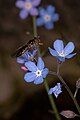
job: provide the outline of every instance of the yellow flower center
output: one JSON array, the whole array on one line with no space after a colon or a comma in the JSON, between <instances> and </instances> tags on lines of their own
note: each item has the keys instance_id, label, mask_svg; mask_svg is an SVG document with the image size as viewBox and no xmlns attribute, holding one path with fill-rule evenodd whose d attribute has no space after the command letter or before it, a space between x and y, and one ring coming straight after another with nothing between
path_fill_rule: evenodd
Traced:
<instances>
[{"instance_id":1,"label":"yellow flower center","mask_svg":"<svg viewBox=\"0 0 80 120\"><path fill-rule=\"evenodd\" d=\"M50 15L46 15L45 14L44 19L46 22L51 20L51 16Z\"/></svg>"},{"instance_id":2,"label":"yellow flower center","mask_svg":"<svg viewBox=\"0 0 80 120\"><path fill-rule=\"evenodd\" d=\"M25 4L25 8L28 10L31 9L32 5L30 2L26 2Z\"/></svg>"},{"instance_id":3,"label":"yellow flower center","mask_svg":"<svg viewBox=\"0 0 80 120\"><path fill-rule=\"evenodd\" d=\"M37 70L36 73L37 77L40 76L41 76L42 72L43 71Z\"/></svg>"}]
</instances>

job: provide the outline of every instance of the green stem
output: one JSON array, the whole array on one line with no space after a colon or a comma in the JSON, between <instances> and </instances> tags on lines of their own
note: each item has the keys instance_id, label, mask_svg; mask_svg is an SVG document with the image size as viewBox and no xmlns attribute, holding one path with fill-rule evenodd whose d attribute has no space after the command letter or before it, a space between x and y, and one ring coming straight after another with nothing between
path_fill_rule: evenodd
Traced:
<instances>
[{"instance_id":1,"label":"green stem","mask_svg":"<svg viewBox=\"0 0 80 120\"><path fill-rule=\"evenodd\" d=\"M57 110L57 108L54 101L53 97L50 95L49 94L49 99L53 110L55 114L55 116L57 120L61 120ZM36 18L37 17L33 16L33 31L34 37L37 37L37 31L36 22ZM48 94L49 88L49 87L46 80L44 82L45 88ZM38 56L41 56L39 46L38 47Z\"/></svg>"},{"instance_id":2,"label":"green stem","mask_svg":"<svg viewBox=\"0 0 80 120\"><path fill-rule=\"evenodd\" d=\"M78 88L76 88L74 95L74 97L75 99L78 91Z\"/></svg>"},{"instance_id":3,"label":"green stem","mask_svg":"<svg viewBox=\"0 0 80 120\"><path fill-rule=\"evenodd\" d=\"M36 16L31 17L33 18L33 31L34 37L37 37L38 36L37 33L36 20ZM38 47L38 56L41 56L40 51L39 44Z\"/></svg>"},{"instance_id":4,"label":"green stem","mask_svg":"<svg viewBox=\"0 0 80 120\"><path fill-rule=\"evenodd\" d=\"M56 107L54 99L53 99L52 95L48 95L52 108L54 113L57 120L61 120L60 115L59 117L58 111ZM48 94L49 88L48 84L45 78L44 82L45 88Z\"/></svg>"},{"instance_id":5,"label":"green stem","mask_svg":"<svg viewBox=\"0 0 80 120\"><path fill-rule=\"evenodd\" d=\"M37 37L37 33L36 20L36 16L31 17L33 18L33 31L34 37Z\"/></svg>"}]
</instances>

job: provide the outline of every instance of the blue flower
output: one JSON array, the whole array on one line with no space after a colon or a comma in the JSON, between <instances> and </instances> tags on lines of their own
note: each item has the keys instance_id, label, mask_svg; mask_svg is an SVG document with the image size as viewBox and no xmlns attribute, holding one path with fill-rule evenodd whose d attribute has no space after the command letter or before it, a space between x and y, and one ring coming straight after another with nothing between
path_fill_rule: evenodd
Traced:
<instances>
[{"instance_id":1,"label":"blue flower","mask_svg":"<svg viewBox=\"0 0 80 120\"><path fill-rule=\"evenodd\" d=\"M44 63L42 59L42 58L39 57L38 60L37 65L33 62L29 61L25 63L25 65L28 69L30 72L26 73L24 76L24 80L27 82L33 82L34 80L34 84L40 84L44 81L43 77L44 79L46 77L48 73L48 69L46 68L44 68Z\"/></svg>"},{"instance_id":2,"label":"blue flower","mask_svg":"<svg viewBox=\"0 0 80 120\"><path fill-rule=\"evenodd\" d=\"M52 56L54 56L60 60L62 62L64 62L66 58L72 58L75 54L76 56L76 53L72 54L69 54L73 52L75 47L73 43L74 42L69 42L65 47L64 49L64 45L62 40L56 40L53 45L53 46L55 50L54 50L49 47L49 50Z\"/></svg>"},{"instance_id":3,"label":"blue flower","mask_svg":"<svg viewBox=\"0 0 80 120\"><path fill-rule=\"evenodd\" d=\"M55 7L54 7L50 5L46 8L46 11L44 8L40 7L39 12L39 17L40 15L39 19L38 17L36 22L37 26L43 26L44 25L48 30L49 28L49 30L54 28L54 22L58 21L59 19L59 14L55 13Z\"/></svg>"},{"instance_id":4,"label":"blue flower","mask_svg":"<svg viewBox=\"0 0 80 120\"><path fill-rule=\"evenodd\" d=\"M37 16L38 15L38 11L36 7L40 4L41 0L17 0L16 5L17 7L21 9L19 16L20 14L20 18L24 19L28 17L29 13L31 16Z\"/></svg>"},{"instance_id":5,"label":"blue flower","mask_svg":"<svg viewBox=\"0 0 80 120\"><path fill-rule=\"evenodd\" d=\"M57 98L60 93L62 92L61 88L60 83L56 83L58 84L54 87L52 89L51 87L48 93L50 96L53 92L56 98Z\"/></svg>"},{"instance_id":6,"label":"blue flower","mask_svg":"<svg viewBox=\"0 0 80 120\"><path fill-rule=\"evenodd\" d=\"M23 55L22 53L22 56L17 58L17 62L21 64L25 64L23 63L30 61L34 61L34 59L37 54L38 50L36 50L38 49L34 50L31 52L27 50Z\"/></svg>"}]
</instances>

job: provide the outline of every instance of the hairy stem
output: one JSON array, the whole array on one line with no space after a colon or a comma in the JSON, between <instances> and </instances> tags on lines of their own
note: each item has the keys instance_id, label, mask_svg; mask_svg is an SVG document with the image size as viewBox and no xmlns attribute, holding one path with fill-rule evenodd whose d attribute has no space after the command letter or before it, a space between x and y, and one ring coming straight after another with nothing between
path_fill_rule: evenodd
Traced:
<instances>
[{"instance_id":1,"label":"hairy stem","mask_svg":"<svg viewBox=\"0 0 80 120\"><path fill-rule=\"evenodd\" d=\"M49 99L53 110L56 118L56 120L61 120L61 119L58 113L57 108L54 101L53 97L50 95L47 96L49 96ZM33 31L34 37L37 37L37 31L36 22L36 18L37 17L33 16ZM45 88L47 92L47 94L48 94L49 88L47 81L45 80L44 82ZM38 56L41 56L39 46L38 47Z\"/></svg>"},{"instance_id":2,"label":"hairy stem","mask_svg":"<svg viewBox=\"0 0 80 120\"><path fill-rule=\"evenodd\" d=\"M74 95L75 99L78 91L78 88L76 88Z\"/></svg>"}]
</instances>

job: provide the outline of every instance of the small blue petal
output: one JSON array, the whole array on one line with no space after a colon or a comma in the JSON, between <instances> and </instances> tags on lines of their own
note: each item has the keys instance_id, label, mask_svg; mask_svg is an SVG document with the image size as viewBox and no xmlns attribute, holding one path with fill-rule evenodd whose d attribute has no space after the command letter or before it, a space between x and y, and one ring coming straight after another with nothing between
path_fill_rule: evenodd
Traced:
<instances>
[{"instance_id":1,"label":"small blue petal","mask_svg":"<svg viewBox=\"0 0 80 120\"><path fill-rule=\"evenodd\" d=\"M44 63L41 57L38 58L37 66L39 70L43 70L44 66Z\"/></svg>"},{"instance_id":2,"label":"small blue petal","mask_svg":"<svg viewBox=\"0 0 80 120\"><path fill-rule=\"evenodd\" d=\"M54 27L53 23L50 21L51 22L46 22L45 27L49 30L53 29Z\"/></svg>"},{"instance_id":3,"label":"small blue petal","mask_svg":"<svg viewBox=\"0 0 80 120\"><path fill-rule=\"evenodd\" d=\"M21 8L23 8L25 3L25 2L21 0L17 0L19 1L16 1L16 7Z\"/></svg>"},{"instance_id":4,"label":"small blue petal","mask_svg":"<svg viewBox=\"0 0 80 120\"><path fill-rule=\"evenodd\" d=\"M56 91L56 94L60 94L62 92L61 89L58 89L58 91Z\"/></svg>"},{"instance_id":5,"label":"small blue petal","mask_svg":"<svg viewBox=\"0 0 80 120\"><path fill-rule=\"evenodd\" d=\"M55 92L57 88L57 84L54 88L53 86L53 92Z\"/></svg>"},{"instance_id":6,"label":"small blue petal","mask_svg":"<svg viewBox=\"0 0 80 120\"><path fill-rule=\"evenodd\" d=\"M58 95L58 93L57 95L55 91L54 94L57 99Z\"/></svg>"},{"instance_id":7,"label":"small blue petal","mask_svg":"<svg viewBox=\"0 0 80 120\"><path fill-rule=\"evenodd\" d=\"M17 58L17 63L23 64L25 61L23 58Z\"/></svg>"},{"instance_id":8,"label":"small blue petal","mask_svg":"<svg viewBox=\"0 0 80 120\"><path fill-rule=\"evenodd\" d=\"M44 20L41 16L40 18L37 18L36 22L37 26L42 26L44 24Z\"/></svg>"},{"instance_id":9,"label":"small blue petal","mask_svg":"<svg viewBox=\"0 0 80 120\"><path fill-rule=\"evenodd\" d=\"M37 8L31 8L29 11L30 15L33 16L37 16L38 15L38 11Z\"/></svg>"},{"instance_id":10,"label":"small blue petal","mask_svg":"<svg viewBox=\"0 0 80 120\"><path fill-rule=\"evenodd\" d=\"M53 88L50 88L49 92L48 93L50 96L53 92Z\"/></svg>"},{"instance_id":11,"label":"small blue petal","mask_svg":"<svg viewBox=\"0 0 80 120\"><path fill-rule=\"evenodd\" d=\"M46 10L43 8L41 7L40 6L39 11L40 16L44 16L46 14Z\"/></svg>"},{"instance_id":12,"label":"small blue petal","mask_svg":"<svg viewBox=\"0 0 80 120\"><path fill-rule=\"evenodd\" d=\"M65 61L65 57L63 57L57 56L58 59L62 62L64 62Z\"/></svg>"},{"instance_id":13,"label":"small blue petal","mask_svg":"<svg viewBox=\"0 0 80 120\"><path fill-rule=\"evenodd\" d=\"M23 55L22 53L22 57L26 59L28 59L28 51L26 51Z\"/></svg>"},{"instance_id":14,"label":"small blue petal","mask_svg":"<svg viewBox=\"0 0 80 120\"><path fill-rule=\"evenodd\" d=\"M77 54L75 53L73 54L68 55L64 58L71 58Z\"/></svg>"},{"instance_id":15,"label":"small blue petal","mask_svg":"<svg viewBox=\"0 0 80 120\"><path fill-rule=\"evenodd\" d=\"M55 50L60 53L62 53L64 47L63 42L62 40L57 40L53 43L55 44L53 45Z\"/></svg>"},{"instance_id":16,"label":"small blue petal","mask_svg":"<svg viewBox=\"0 0 80 120\"><path fill-rule=\"evenodd\" d=\"M44 77L40 76L38 77L34 80L34 84L37 84L35 85L40 84L43 82L43 78Z\"/></svg>"},{"instance_id":17,"label":"small blue petal","mask_svg":"<svg viewBox=\"0 0 80 120\"><path fill-rule=\"evenodd\" d=\"M30 2L30 4L32 0L25 0L25 2Z\"/></svg>"},{"instance_id":18,"label":"small blue petal","mask_svg":"<svg viewBox=\"0 0 80 120\"><path fill-rule=\"evenodd\" d=\"M53 14L52 18L53 19L51 20L55 22L59 20L59 14Z\"/></svg>"},{"instance_id":19,"label":"small blue petal","mask_svg":"<svg viewBox=\"0 0 80 120\"><path fill-rule=\"evenodd\" d=\"M49 14L53 14L51 13L55 12L55 7L50 5L47 7L47 11Z\"/></svg>"},{"instance_id":20,"label":"small blue petal","mask_svg":"<svg viewBox=\"0 0 80 120\"><path fill-rule=\"evenodd\" d=\"M27 18L28 14L27 10L23 9L22 9L19 14L21 16L19 17L23 19Z\"/></svg>"},{"instance_id":21,"label":"small blue petal","mask_svg":"<svg viewBox=\"0 0 80 120\"><path fill-rule=\"evenodd\" d=\"M40 4L41 0L33 0L32 3L33 6L38 6Z\"/></svg>"},{"instance_id":22,"label":"small blue petal","mask_svg":"<svg viewBox=\"0 0 80 120\"><path fill-rule=\"evenodd\" d=\"M69 42L64 49L64 54L69 55L72 51L73 53L73 51L75 47L73 43L74 42Z\"/></svg>"},{"instance_id":23,"label":"small blue petal","mask_svg":"<svg viewBox=\"0 0 80 120\"><path fill-rule=\"evenodd\" d=\"M60 83L57 83L57 87L61 89L61 87Z\"/></svg>"},{"instance_id":24,"label":"small blue petal","mask_svg":"<svg viewBox=\"0 0 80 120\"><path fill-rule=\"evenodd\" d=\"M32 72L28 73L27 72L24 76L24 80L27 82L31 82L34 81L35 77L36 79L36 74Z\"/></svg>"},{"instance_id":25,"label":"small blue petal","mask_svg":"<svg viewBox=\"0 0 80 120\"><path fill-rule=\"evenodd\" d=\"M46 77L49 71L46 67L44 70L43 68L42 74L43 78L47 78Z\"/></svg>"},{"instance_id":26,"label":"small blue petal","mask_svg":"<svg viewBox=\"0 0 80 120\"><path fill-rule=\"evenodd\" d=\"M29 61L25 63L25 65L28 69L30 71L34 72L38 69L37 68L34 62Z\"/></svg>"},{"instance_id":27,"label":"small blue petal","mask_svg":"<svg viewBox=\"0 0 80 120\"><path fill-rule=\"evenodd\" d=\"M33 50L32 55L35 56L36 56L38 52L37 48L36 50Z\"/></svg>"},{"instance_id":28,"label":"small blue petal","mask_svg":"<svg viewBox=\"0 0 80 120\"><path fill-rule=\"evenodd\" d=\"M58 56L58 53L54 50L49 47L48 48L52 56Z\"/></svg>"}]
</instances>

